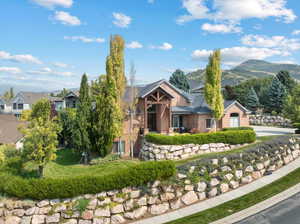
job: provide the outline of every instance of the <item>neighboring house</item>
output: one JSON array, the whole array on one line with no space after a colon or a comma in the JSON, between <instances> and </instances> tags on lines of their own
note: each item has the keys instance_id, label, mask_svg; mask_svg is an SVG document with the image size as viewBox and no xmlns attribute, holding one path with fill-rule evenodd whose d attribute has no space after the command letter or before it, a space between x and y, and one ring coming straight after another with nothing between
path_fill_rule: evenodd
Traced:
<instances>
[{"instance_id":1,"label":"neighboring house","mask_svg":"<svg viewBox=\"0 0 300 224\"><path fill-rule=\"evenodd\" d=\"M191 132L207 132L212 131L213 123L212 111L207 104L202 93L193 93L189 94L182 91L175 87L166 80L161 80L145 86L137 88L138 92L137 96L138 100L136 111L136 115L134 119L135 126L134 137L136 146L135 150L139 149L141 143L140 142L139 134L145 134L149 132L155 132L167 134L171 134L175 131L182 129ZM250 111L245 108L238 101L225 101L224 106L225 110L224 115L217 124L217 130L227 127L249 126L249 115ZM121 143L121 146L114 146L122 151L125 155L129 155L130 150L129 135L130 131L129 120L128 118L124 121L123 136L115 144ZM128 92L131 88L127 88L125 93L124 102L129 102L130 96Z\"/></svg>"},{"instance_id":2,"label":"neighboring house","mask_svg":"<svg viewBox=\"0 0 300 224\"><path fill-rule=\"evenodd\" d=\"M68 108L76 108L78 103L79 97L79 91L70 91L64 98L65 107Z\"/></svg>"},{"instance_id":3,"label":"neighboring house","mask_svg":"<svg viewBox=\"0 0 300 224\"><path fill-rule=\"evenodd\" d=\"M4 99L2 98L0 98L0 114L4 114L9 113L11 112L12 108L11 104Z\"/></svg>"},{"instance_id":4,"label":"neighboring house","mask_svg":"<svg viewBox=\"0 0 300 224\"><path fill-rule=\"evenodd\" d=\"M0 114L0 145L5 144L10 144L15 145L17 149L19 149L23 147L22 139L23 137L22 133L17 129L23 124L27 124L24 122L20 122L16 117L11 114Z\"/></svg>"},{"instance_id":5,"label":"neighboring house","mask_svg":"<svg viewBox=\"0 0 300 224\"><path fill-rule=\"evenodd\" d=\"M26 110L30 110L35 103L44 98L49 99L51 102L53 108L57 111L63 108L64 108L64 103L63 99L57 97L53 97L48 93L28 92L20 92L11 100L12 108L12 114L13 114L17 117L19 117L22 113L22 111Z\"/></svg>"}]
</instances>

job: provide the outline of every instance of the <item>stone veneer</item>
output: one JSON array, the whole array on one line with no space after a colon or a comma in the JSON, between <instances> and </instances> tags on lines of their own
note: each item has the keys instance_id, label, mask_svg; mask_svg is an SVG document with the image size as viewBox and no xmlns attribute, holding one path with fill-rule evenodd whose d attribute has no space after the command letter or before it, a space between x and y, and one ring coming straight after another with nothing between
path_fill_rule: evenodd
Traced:
<instances>
[{"instance_id":1,"label":"stone veneer","mask_svg":"<svg viewBox=\"0 0 300 224\"><path fill-rule=\"evenodd\" d=\"M158 145L151 143L145 141L141 150L140 154L140 158L144 160L174 160L185 159L190 157L196 155L214 152L221 152L231 150L235 148L240 147L245 145L247 144L241 145L232 145L221 143L213 143L200 145L196 144L176 145Z\"/></svg>"},{"instance_id":2,"label":"stone veneer","mask_svg":"<svg viewBox=\"0 0 300 224\"><path fill-rule=\"evenodd\" d=\"M285 142L277 142L270 148L270 143L260 148L241 153L237 156L227 156L210 159L204 162L201 160L191 162L177 168L178 172L175 177L163 182L157 181L148 184L142 187L130 187L119 190L104 192L93 195L88 195L67 199L61 199L36 201L11 199L0 199L0 224L40 224L51 223L56 224L60 223L71 224L114 224L125 223L148 216L154 216L192 204L215 196L237 188L242 185L247 184L265 175L270 175L273 171L294 160L300 156L299 137L287 137ZM76 205L80 199L88 200L88 206L80 213Z\"/></svg>"},{"instance_id":3,"label":"stone veneer","mask_svg":"<svg viewBox=\"0 0 300 224\"><path fill-rule=\"evenodd\" d=\"M269 126L287 127L292 127L292 125L291 120L284 118L280 116L264 115L250 115L249 118L250 125L254 125Z\"/></svg>"}]
</instances>

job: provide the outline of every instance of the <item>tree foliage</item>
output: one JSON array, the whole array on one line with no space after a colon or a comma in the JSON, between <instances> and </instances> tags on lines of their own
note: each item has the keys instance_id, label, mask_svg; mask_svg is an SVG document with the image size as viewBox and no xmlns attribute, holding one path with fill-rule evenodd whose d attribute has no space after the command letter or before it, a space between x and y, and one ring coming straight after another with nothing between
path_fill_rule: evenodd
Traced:
<instances>
[{"instance_id":1,"label":"tree foliage","mask_svg":"<svg viewBox=\"0 0 300 224\"><path fill-rule=\"evenodd\" d=\"M6 91L3 95L3 98L8 101L14 98L15 94L14 96L14 91L12 87L8 90L10 91Z\"/></svg>"},{"instance_id":2,"label":"tree foliage","mask_svg":"<svg viewBox=\"0 0 300 224\"><path fill-rule=\"evenodd\" d=\"M180 89L186 92L189 92L190 88L187 77L186 76L182 70L178 69L171 75L171 76L169 80L170 83Z\"/></svg>"},{"instance_id":3,"label":"tree foliage","mask_svg":"<svg viewBox=\"0 0 300 224\"><path fill-rule=\"evenodd\" d=\"M76 109L72 108L66 108L66 109L59 112L58 117L59 123L61 127L61 131L59 134L60 143L61 143L66 146L72 148L74 147L73 136L73 131L75 130L76 116Z\"/></svg>"},{"instance_id":4,"label":"tree foliage","mask_svg":"<svg viewBox=\"0 0 300 224\"><path fill-rule=\"evenodd\" d=\"M282 111L284 103L285 97L287 96L287 92L285 87L279 80L276 76L272 79L272 81L267 92L268 100L265 105L268 112L277 111L275 112L279 113Z\"/></svg>"},{"instance_id":5,"label":"tree foliage","mask_svg":"<svg viewBox=\"0 0 300 224\"><path fill-rule=\"evenodd\" d=\"M288 92L291 92L296 85L296 81L290 76L289 71L280 71L276 76L281 83L285 86Z\"/></svg>"},{"instance_id":6,"label":"tree foliage","mask_svg":"<svg viewBox=\"0 0 300 224\"><path fill-rule=\"evenodd\" d=\"M296 85L293 90L293 91L290 95L289 94L284 102L284 104L283 113L285 117L292 120L292 122L296 123L300 123L300 85Z\"/></svg>"},{"instance_id":7,"label":"tree foliage","mask_svg":"<svg viewBox=\"0 0 300 224\"><path fill-rule=\"evenodd\" d=\"M256 111L260 105L258 97L253 87L252 86L248 92L245 105L247 108L248 109L253 110L251 111Z\"/></svg>"},{"instance_id":8,"label":"tree foliage","mask_svg":"<svg viewBox=\"0 0 300 224\"><path fill-rule=\"evenodd\" d=\"M39 177L43 177L43 172L44 168L48 162L55 159L56 155L55 153L58 145L57 134L59 132L60 128L57 122L53 121L50 116L51 109L49 100L43 99L36 103L33 107L29 125L25 128L21 129L24 135L24 142L23 151L22 156L23 154L24 161L30 161L38 166L38 171Z\"/></svg>"},{"instance_id":9,"label":"tree foliage","mask_svg":"<svg viewBox=\"0 0 300 224\"><path fill-rule=\"evenodd\" d=\"M77 109L76 117L75 122L74 129L72 133L73 143L75 148L80 152L84 153L86 159L87 159L90 154L91 148L90 134L91 122L91 111L92 109L91 104L90 91L86 74L85 73L82 77L79 94L79 101ZM84 162L87 163L87 160Z\"/></svg>"},{"instance_id":10,"label":"tree foliage","mask_svg":"<svg viewBox=\"0 0 300 224\"><path fill-rule=\"evenodd\" d=\"M220 120L224 113L224 101L223 96L221 90L221 76L222 74L220 62L221 62L221 54L220 50L217 50L213 52L213 53L209 58L209 62L206 68L205 79L205 97L206 101L212 110L213 112L213 116L216 120Z\"/></svg>"}]
</instances>

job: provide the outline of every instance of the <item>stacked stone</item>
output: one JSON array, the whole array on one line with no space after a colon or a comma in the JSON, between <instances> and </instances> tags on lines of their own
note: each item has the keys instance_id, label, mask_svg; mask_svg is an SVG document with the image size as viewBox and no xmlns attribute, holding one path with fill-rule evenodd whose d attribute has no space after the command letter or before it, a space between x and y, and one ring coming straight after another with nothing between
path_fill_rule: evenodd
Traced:
<instances>
[{"instance_id":1,"label":"stacked stone","mask_svg":"<svg viewBox=\"0 0 300 224\"><path fill-rule=\"evenodd\" d=\"M207 164L197 163L187 164L188 169L180 169L175 177L167 183L157 181L150 183L143 187L130 187L119 190L115 190L92 195L86 195L68 199L62 199L35 201L6 199L1 199L0 204L0 224L56 224L60 223L71 224L114 224L125 223L148 216L155 216L173 210L210 198L237 188L242 185L247 184L268 174L298 158L300 154L299 138L291 137L288 144L276 145L276 149L273 154L266 150L262 152L258 158L256 157L250 161L241 162L241 158L230 157L216 158L209 160ZM89 203L80 212L77 205L79 200L85 200Z\"/></svg>"},{"instance_id":2,"label":"stacked stone","mask_svg":"<svg viewBox=\"0 0 300 224\"><path fill-rule=\"evenodd\" d=\"M250 124L253 125L270 126L287 127L292 127L292 124L291 120L284 118L280 116L262 115L250 115L249 120Z\"/></svg>"},{"instance_id":3,"label":"stacked stone","mask_svg":"<svg viewBox=\"0 0 300 224\"><path fill-rule=\"evenodd\" d=\"M234 148L244 146L242 145L232 145L221 143L213 143L200 145L196 144L176 145L158 145L146 142L144 142L144 144L141 150L140 155L141 159L146 160L174 160L185 159L190 157L196 155L214 152L221 152L230 150Z\"/></svg>"}]
</instances>

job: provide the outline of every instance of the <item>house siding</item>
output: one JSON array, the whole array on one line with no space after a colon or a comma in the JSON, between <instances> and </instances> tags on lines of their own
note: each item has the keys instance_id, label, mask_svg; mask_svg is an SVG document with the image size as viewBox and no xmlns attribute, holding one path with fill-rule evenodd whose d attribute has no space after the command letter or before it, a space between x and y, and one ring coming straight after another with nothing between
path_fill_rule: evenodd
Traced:
<instances>
[{"instance_id":1,"label":"house siding","mask_svg":"<svg viewBox=\"0 0 300 224\"><path fill-rule=\"evenodd\" d=\"M248 126L250 125L249 120L249 115L243 110L238 106L235 104L231 106L225 111L225 114L222 119L222 128L225 128L230 127L230 115L233 113L237 113L239 114L240 126Z\"/></svg>"}]
</instances>

